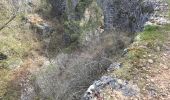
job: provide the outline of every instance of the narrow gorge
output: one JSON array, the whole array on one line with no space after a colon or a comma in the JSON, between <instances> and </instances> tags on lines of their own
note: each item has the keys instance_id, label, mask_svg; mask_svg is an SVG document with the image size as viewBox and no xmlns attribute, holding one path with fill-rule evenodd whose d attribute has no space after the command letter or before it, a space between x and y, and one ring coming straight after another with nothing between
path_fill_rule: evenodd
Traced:
<instances>
[{"instance_id":1,"label":"narrow gorge","mask_svg":"<svg viewBox=\"0 0 170 100\"><path fill-rule=\"evenodd\" d=\"M148 80L143 77L149 76L151 72L144 70L155 68L150 66L155 62L162 62L158 61L156 55L161 55L162 51L169 49L165 41L169 41L164 37L168 37L170 30L168 25L170 24L169 17L169 0L3 0L0 4L1 8L0 9L0 22L3 24L0 24L0 78L2 78L0 82L0 100L79 100L150 100L149 98L157 100L165 100L158 98L162 94L153 89L144 91L143 88L148 86ZM166 98L169 99L169 91ZM148 98L142 99L142 98L149 96ZM165 36L161 36L164 32ZM158 97L154 95L157 93ZM146 91L149 91L147 95Z\"/></svg>"}]
</instances>

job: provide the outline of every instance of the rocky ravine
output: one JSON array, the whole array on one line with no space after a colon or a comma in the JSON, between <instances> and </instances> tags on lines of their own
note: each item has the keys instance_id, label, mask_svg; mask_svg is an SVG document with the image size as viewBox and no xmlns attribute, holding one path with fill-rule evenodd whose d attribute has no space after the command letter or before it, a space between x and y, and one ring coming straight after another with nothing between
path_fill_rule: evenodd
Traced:
<instances>
[{"instance_id":1,"label":"rocky ravine","mask_svg":"<svg viewBox=\"0 0 170 100\"><path fill-rule=\"evenodd\" d=\"M131 33L139 31L143 29L144 23L148 20L146 19L152 11L152 5L151 3L136 1L131 1L129 2L125 0L121 1L113 0L115 1L94 1L90 2L89 0L83 9L85 12L84 14L73 6L75 5L79 5L75 7L82 7L82 1L78 2L59 1L56 5L56 1L51 1L53 8L53 13L57 18L61 18L64 11L69 14L65 16L69 22L75 20L78 24L80 21L80 26L84 26L89 25L89 21L93 20L99 21L103 19L101 18L96 20L94 16L101 17L103 16L98 16L98 13L94 12L93 13L93 9L97 9L103 13L104 19L104 30L109 33L107 37L105 32L98 33L98 31L94 31L99 27L103 27L99 24L97 24L91 28L92 31L83 30L83 36L89 36L86 34L93 34L88 37L93 38L92 36L98 36L91 40L90 41L99 40L99 41L90 46L86 44L90 40L87 37L83 37L87 40L84 45L88 47L84 50L89 50L85 52L78 52L70 54L58 54L56 58L52 60L50 65L45 65L43 68L41 73L36 73L36 78L31 86L31 84L26 87L26 88L31 91L23 92L22 96L21 96L23 100L30 100L36 97L45 99L50 98L48 99L65 100L76 100L85 99L89 100L91 97L88 96L96 92L95 89L99 90L108 84L112 84L111 86L121 91L125 94L131 96L138 94L139 90L136 85L130 83L125 81L120 80L116 78L106 77L101 78L101 80L94 83L94 86L90 86L94 89L93 90L89 89L87 93L87 99L86 96L82 99L84 93L87 88L95 79L100 77L107 69L114 60L109 58L110 54L123 48L123 46L120 46L121 41L127 41L123 39L129 38L133 39L132 35L128 35L123 36L123 33ZM111 31L115 29L120 31L123 24L123 26L122 35L123 38L120 38L119 34L115 34L119 36L112 35ZM69 36L71 36L70 33L64 33L67 38L64 37L65 41L68 41ZM124 7L122 9L118 6L114 4L119 3ZM73 7L71 8L67 4L72 2ZM68 27L67 32L71 31L73 27ZM71 11L73 12L71 16L67 11ZM111 45L114 47L109 52ZM81 19L82 15L82 13L85 19ZM113 40L108 40L112 36ZM150 9L148 10L141 12L145 9ZM96 44L100 46L98 47L94 44L98 43ZM98 96L98 94L94 94L94 96ZM59 11L55 13L55 11ZM143 6L140 5L143 4Z\"/></svg>"},{"instance_id":2,"label":"rocky ravine","mask_svg":"<svg viewBox=\"0 0 170 100\"><path fill-rule=\"evenodd\" d=\"M26 91L22 93L21 99L26 100L30 100L36 97L44 99L71 100L80 100L80 98L87 100L94 98L102 99L102 93L100 93L101 89L106 87L109 89L114 89L116 94L118 90L119 95L121 93L126 96L123 98L130 97L136 97L139 93L140 90L137 85L127 81L115 78L111 78L110 76L103 76L100 80L95 82L88 90L83 97L83 94L87 88L92 82L106 71L109 66L114 60L108 60L108 52L102 51L103 50L98 48L92 49L96 46L91 46L84 44L92 51L83 53L79 52L80 53L64 54L58 54L56 58L52 60L50 64L44 66L41 73L36 73L36 77L33 84L27 85L26 89L30 91ZM152 8L155 4L148 1L141 6L140 1L131 1L129 2L125 0L121 1L114 0L114 1L109 0L104 2L100 1L86 2L90 4L85 6L84 11L89 7L100 9L103 11L105 31L111 31L115 29L119 31L131 33L139 31L143 29L144 24L150 16L152 12ZM80 19L77 23L85 23L81 25L88 25L88 21L91 21L91 17L93 20L97 20L93 16L98 13L92 13L90 9L88 13L84 13L85 19L81 21L82 13L81 11L76 11L76 7L81 7L82 6L81 2L79 3L73 1L72 3L73 7L68 6L69 1L59 1L62 3L54 3L57 1L51 1L53 7L53 11L59 11L54 14L59 20L64 12L68 13L67 17L70 21ZM83 30L84 34L94 34L90 32L96 32L94 31L89 31ZM114 4L119 3L123 6L122 10L121 8ZM97 30L95 29L101 26L97 24L97 25L90 30ZM100 44L102 48L106 50L102 45L105 45L109 42L107 40L104 44ZM65 32L69 32L73 28L71 27ZM99 34L97 38L102 38L100 34L96 33ZM71 14L66 11L70 11L74 13ZM126 41L124 37L121 41ZM104 39L108 40L107 35ZM72 35L63 35L68 37ZM122 30L122 26L123 26L125 30ZM93 35L88 36L92 38ZM77 4L79 6L73 6ZM97 6L97 4L101 6ZM118 46L112 47L114 48ZM119 50L119 48L115 50ZM115 51L113 48L113 52Z\"/></svg>"},{"instance_id":3,"label":"rocky ravine","mask_svg":"<svg viewBox=\"0 0 170 100\"><path fill-rule=\"evenodd\" d=\"M153 10L157 9L155 5L160 4L158 7L160 13L164 9L168 9L167 4L154 2L150 0L143 1L139 0L132 1L132 0L85 0L51 0L47 3L53 8L51 9L53 18L44 16L42 12L45 9L40 9L34 12L26 6L19 9L26 11L26 17L23 18L24 24L33 30L34 36L37 36L36 41L40 41L44 44L42 48L37 48L35 49L43 49L37 52L37 50L31 52L28 59L24 64L27 68L18 68L14 74L19 75L18 79L13 80L21 89L19 96L19 99L24 100L32 100L36 99L45 100L84 100L90 100L115 99L122 100L132 98L141 98L145 96L140 96L141 89L133 80L129 81L117 77L111 72L124 68L122 63L115 63L122 54L123 49L128 46L135 36L135 33L143 30L145 22L149 20L159 24L166 24L164 20L158 21L155 19L161 19L154 17L158 14L153 14ZM38 4L34 1L24 1L22 2L27 2L29 7L34 8L35 4ZM58 51L55 55L49 56L50 51ZM37 14L33 13L37 13L41 12L42 18ZM153 63L153 59L149 59L148 62ZM20 0L15 3L23 4ZM125 49L124 56L129 50ZM107 70L110 71L108 75L106 74ZM162 84L169 84L164 81ZM153 93L152 88L150 93ZM94 82L97 78L99 80ZM47 18L53 19L52 21ZM49 26L53 26L53 29ZM167 76L166 79L170 79ZM156 79L152 81L156 81Z\"/></svg>"}]
</instances>

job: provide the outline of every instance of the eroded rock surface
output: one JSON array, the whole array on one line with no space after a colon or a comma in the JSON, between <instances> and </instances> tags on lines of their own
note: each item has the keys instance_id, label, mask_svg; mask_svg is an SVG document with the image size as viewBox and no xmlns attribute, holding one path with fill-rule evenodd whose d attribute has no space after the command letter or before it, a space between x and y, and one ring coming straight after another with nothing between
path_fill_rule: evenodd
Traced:
<instances>
[{"instance_id":1,"label":"eroded rock surface","mask_svg":"<svg viewBox=\"0 0 170 100\"><path fill-rule=\"evenodd\" d=\"M131 0L98 0L99 5L100 5L103 10L104 16L105 30L111 30L115 29L120 31L129 32L138 32L142 30L143 28L144 23L148 20L146 19L149 18L149 14L153 12L153 6L149 1L145 2L143 2L140 0L131 1ZM150 10L145 10L148 9Z\"/></svg>"},{"instance_id":2,"label":"eroded rock surface","mask_svg":"<svg viewBox=\"0 0 170 100\"><path fill-rule=\"evenodd\" d=\"M162 25L169 24L170 22L168 18L169 14L168 16L169 12L169 10L168 1L166 0L150 0L153 5L154 11L155 12L151 14L151 16L146 24L147 25Z\"/></svg>"},{"instance_id":3,"label":"eroded rock surface","mask_svg":"<svg viewBox=\"0 0 170 100\"><path fill-rule=\"evenodd\" d=\"M126 81L120 80L122 79L113 78L109 76L104 76L99 80L94 82L88 89L84 95L85 96L81 99L84 100L97 100L95 99L103 100L104 98L104 94L101 93L103 92L100 92L106 90L106 87L112 91L117 91L122 92L122 95L127 96L134 96L138 95L139 91L139 87L138 89L137 85L130 84Z\"/></svg>"}]
</instances>

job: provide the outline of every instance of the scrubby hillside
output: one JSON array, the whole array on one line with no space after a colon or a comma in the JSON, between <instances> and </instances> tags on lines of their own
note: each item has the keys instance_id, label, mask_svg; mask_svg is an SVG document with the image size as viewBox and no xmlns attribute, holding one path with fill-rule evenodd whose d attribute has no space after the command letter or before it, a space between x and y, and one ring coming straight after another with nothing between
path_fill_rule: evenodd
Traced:
<instances>
[{"instance_id":1,"label":"scrubby hillside","mask_svg":"<svg viewBox=\"0 0 170 100\"><path fill-rule=\"evenodd\" d=\"M133 100L137 99L142 100L151 100L149 99L159 100L170 99L169 86L169 49L170 22L169 19L169 0L96 0L2 0L0 10L0 99L5 100L88 100Z\"/></svg>"},{"instance_id":2,"label":"scrubby hillside","mask_svg":"<svg viewBox=\"0 0 170 100\"><path fill-rule=\"evenodd\" d=\"M0 85L0 98L4 97L4 100L16 100L19 95L20 91L20 87L18 81L25 77L24 74L27 73L27 69L33 67L37 66L42 63L41 60L44 52L42 48L44 44L42 43L44 42L39 41L37 36L32 28L30 28L30 24L26 22L25 18L31 13L35 10L41 9L39 7L38 1L34 4L37 4L34 8L28 5L26 1L25 1L3 0L0 4L1 5L0 14L0 80L1 78ZM36 61L33 62L34 59L38 61L34 62ZM39 58L37 60L37 57L41 57Z\"/></svg>"}]
</instances>

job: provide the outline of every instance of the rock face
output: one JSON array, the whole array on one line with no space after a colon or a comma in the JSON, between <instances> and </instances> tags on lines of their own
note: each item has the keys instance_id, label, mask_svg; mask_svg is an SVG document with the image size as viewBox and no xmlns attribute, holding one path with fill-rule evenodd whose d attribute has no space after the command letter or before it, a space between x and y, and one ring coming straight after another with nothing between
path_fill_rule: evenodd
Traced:
<instances>
[{"instance_id":1,"label":"rock face","mask_svg":"<svg viewBox=\"0 0 170 100\"><path fill-rule=\"evenodd\" d=\"M62 34L63 43L67 48L69 45L76 44L81 44L78 46L81 46L90 49L96 46L101 45L102 45L103 41L102 40L106 41L110 37L110 40L114 40L114 46L121 41L124 46L125 46L131 42L134 37L133 33L138 32L143 30L145 22L147 21L150 15L150 14L153 10L153 6L149 1L137 0L133 1L129 0L85 0L87 1L81 0L51 0L50 2L52 6L52 11L56 17L62 19L63 22L66 27L64 27L64 31L60 34ZM109 33L111 35L109 36L105 36ZM126 41L126 43L123 42Z\"/></svg>"},{"instance_id":2,"label":"rock face","mask_svg":"<svg viewBox=\"0 0 170 100\"><path fill-rule=\"evenodd\" d=\"M153 9L151 4L146 2L142 2L141 0L134 0L136 1L128 0L98 0L98 2L103 10L104 16L105 30L118 29L119 31L121 30L127 32L137 32L142 30L143 28L144 23L147 21L148 16L147 15L152 12L152 8ZM148 11L144 10L148 8L151 8L149 12L149 9Z\"/></svg>"},{"instance_id":3,"label":"rock face","mask_svg":"<svg viewBox=\"0 0 170 100\"><path fill-rule=\"evenodd\" d=\"M120 31L120 30L126 32L137 32L142 30L143 28L144 23L146 22L149 15L152 11L152 4L147 2L143 2L142 0L137 0L133 1L129 0L103 0L97 0L98 6L100 6L103 11L104 19L104 24L105 30L111 30L116 29ZM65 14L63 13L67 11L68 19L72 19L77 17L79 17L74 15L77 15L73 13L79 13L77 12L76 11L76 7L77 9L81 2L81 0L70 0L72 1L66 0L52 0L50 1L53 7L53 8L57 15L60 15ZM83 12L84 10L84 8L80 8L78 9L82 9ZM85 3L84 5L86 5ZM83 6L82 4L81 6Z\"/></svg>"},{"instance_id":4,"label":"rock face","mask_svg":"<svg viewBox=\"0 0 170 100\"><path fill-rule=\"evenodd\" d=\"M53 14L56 16L60 16L64 14L66 9L66 0L52 0L48 1L50 2L53 8L52 9Z\"/></svg>"}]
</instances>

